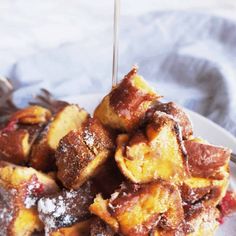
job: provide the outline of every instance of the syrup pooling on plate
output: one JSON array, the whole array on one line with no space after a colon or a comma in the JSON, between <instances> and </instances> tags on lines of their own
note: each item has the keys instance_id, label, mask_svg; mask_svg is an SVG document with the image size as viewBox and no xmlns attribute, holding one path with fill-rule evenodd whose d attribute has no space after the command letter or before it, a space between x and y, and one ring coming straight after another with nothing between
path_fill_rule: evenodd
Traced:
<instances>
[{"instance_id":1,"label":"syrup pooling on plate","mask_svg":"<svg viewBox=\"0 0 236 236\"><path fill-rule=\"evenodd\" d=\"M138 73L137 68L133 68L116 87L111 90L96 108L93 117L78 105L60 101L55 101L46 90L38 97L41 101L23 109L13 109L7 115L0 113L1 119L0 144L0 214L1 236L29 236L34 233L53 236L96 236L100 235L111 236L119 235L126 236L174 236L181 235L185 236L214 235L222 216L229 213L234 209L234 194L226 194L229 181L229 167L230 149L212 145L200 138L194 136L194 130L189 118L182 109L173 102L163 103L160 95L151 88ZM1 111L8 105L2 104Z\"/></svg>"}]
</instances>

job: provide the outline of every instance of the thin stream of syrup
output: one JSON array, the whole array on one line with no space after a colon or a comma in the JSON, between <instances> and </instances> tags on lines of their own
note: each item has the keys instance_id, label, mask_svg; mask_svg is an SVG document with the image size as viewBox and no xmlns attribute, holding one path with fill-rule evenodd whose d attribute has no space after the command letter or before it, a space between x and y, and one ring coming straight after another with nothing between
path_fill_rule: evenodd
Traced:
<instances>
[{"instance_id":1,"label":"thin stream of syrup","mask_svg":"<svg viewBox=\"0 0 236 236\"><path fill-rule=\"evenodd\" d=\"M120 10L120 0L114 0L114 18L113 35L113 58L112 75L112 87L114 88L116 85L118 81L117 75L118 73L118 60L119 42L119 28Z\"/></svg>"}]
</instances>

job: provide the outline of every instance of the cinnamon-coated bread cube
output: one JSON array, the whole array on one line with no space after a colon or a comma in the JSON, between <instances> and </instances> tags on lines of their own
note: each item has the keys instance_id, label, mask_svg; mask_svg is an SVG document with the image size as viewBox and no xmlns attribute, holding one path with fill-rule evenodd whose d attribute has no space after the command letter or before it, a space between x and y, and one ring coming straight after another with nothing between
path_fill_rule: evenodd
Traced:
<instances>
[{"instance_id":1,"label":"cinnamon-coated bread cube","mask_svg":"<svg viewBox=\"0 0 236 236\"><path fill-rule=\"evenodd\" d=\"M151 183L142 185L132 184L124 184L119 191L115 192L112 196L111 199L105 200L99 195L95 198L94 202L90 207L90 211L94 214L98 216L104 221L116 232L129 236L147 236L163 217L165 218L166 226L171 229L175 229L184 220L184 216L180 194L176 186L164 181L158 181Z\"/></svg>"},{"instance_id":2,"label":"cinnamon-coated bread cube","mask_svg":"<svg viewBox=\"0 0 236 236\"><path fill-rule=\"evenodd\" d=\"M181 128L181 132L183 139L187 140L188 139L193 135L193 129L192 124L189 117L184 110L175 103L174 102L162 103L158 101L157 102L147 113L147 118L150 119L150 118L153 114L156 111L160 111L172 116L178 123Z\"/></svg>"},{"instance_id":3,"label":"cinnamon-coated bread cube","mask_svg":"<svg viewBox=\"0 0 236 236\"><path fill-rule=\"evenodd\" d=\"M34 124L45 123L49 121L51 117L51 112L47 109L40 106L36 106L35 104L35 106L31 106L21 109L18 111L12 114L12 115L10 118L9 122L16 122L22 124Z\"/></svg>"},{"instance_id":4,"label":"cinnamon-coated bread cube","mask_svg":"<svg viewBox=\"0 0 236 236\"><path fill-rule=\"evenodd\" d=\"M54 115L51 121L43 131L37 139L32 148L30 159L30 165L36 169L44 171L49 171L55 169L55 160L54 156L60 140L62 138L72 130L77 130L87 118L88 116L87 112L76 105L67 105Z\"/></svg>"},{"instance_id":5,"label":"cinnamon-coated bread cube","mask_svg":"<svg viewBox=\"0 0 236 236\"><path fill-rule=\"evenodd\" d=\"M0 160L0 235L13 236L29 236L35 231L40 231L43 229L43 225L38 216L36 204L39 199L46 194L53 193L58 191L58 187L54 180L50 177L35 170L31 168L17 166Z\"/></svg>"},{"instance_id":6,"label":"cinnamon-coated bread cube","mask_svg":"<svg viewBox=\"0 0 236 236\"><path fill-rule=\"evenodd\" d=\"M224 178L224 169L228 166L230 158L231 152L231 150L227 148L211 145L198 140L185 140L184 143L188 156L189 169L192 176L195 177L205 178L220 179Z\"/></svg>"},{"instance_id":7,"label":"cinnamon-coated bread cube","mask_svg":"<svg viewBox=\"0 0 236 236\"><path fill-rule=\"evenodd\" d=\"M96 190L91 182L87 182L80 188L76 190L67 190L63 189L62 192L57 193L45 196L40 199L38 203L38 208L39 216L45 226L45 232L49 233L57 231L58 229L72 226L77 223L88 219L91 215L89 211L89 205L92 203L96 193Z\"/></svg>"},{"instance_id":8,"label":"cinnamon-coated bread cube","mask_svg":"<svg viewBox=\"0 0 236 236\"><path fill-rule=\"evenodd\" d=\"M153 118L147 125L144 131L140 130L132 135L123 134L118 136L117 141L117 147L115 157L115 159L122 173L130 180L135 183L147 183L160 178L166 180L170 180L174 183L182 183L184 179L186 179L188 175L187 157L183 147L179 127L176 121L166 114L161 112L156 112L153 117Z\"/></svg>"},{"instance_id":9,"label":"cinnamon-coated bread cube","mask_svg":"<svg viewBox=\"0 0 236 236\"><path fill-rule=\"evenodd\" d=\"M192 177L186 180L185 181L180 187L181 194L183 201L189 204L193 204L197 202L201 202L206 206L215 206L219 204L219 203L225 195L229 184L229 174L226 170L225 172L225 176L223 179L219 180L202 178Z\"/></svg>"},{"instance_id":10,"label":"cinnamon-coated bread cube","mask_svg":"<svg viewBox=\"0 0 236 236\"><path fill-rule=\"evenodd\" d=\"M28 160L28 156L30 151L30 147L31 147L29 140L29 133L25 130L15 130L17 131L4 132L0 132L0 159L3 160L16 164L26 164Z\"/></svg>"},{"instance_id":11,"label":"cinnamon-coated bread cube","mask_svg":"<svg viewBox=\"0 0 236 236\"><path fill-rule=\"evenodd\" d=\"M200 204L195 204L197 205L190 205L186 207L185 208L185 220L184 222L180 224L178 228L173 230L167 230L160 227L159 227L152 232L152 236L214 236L215 232L219 225L218 219L219 217L219 212L217 208L213 207L206 208Z\"/></svg>"},{"instance_id":12,"label":"cinnamon-coated bread cube","mask_svg":"<svg viewBox=\"0 0 236 236\"><path fill-rule=\"evenodd\" d=\"M16 112L11 115L8 121L0 132L0 159L16 164L22 165L26 165L28 161L30 151L32 144L38 135L42 128L48 121L50 119L51 115L50 111L42 107L38 106L30 106L20 110Z\"/></svg>"},{"instance_id":13,"label":"cinnamon-coated bread cube","mask_svg":"<svg viewBox=\"0 0 236 236\"><path fill-rule=\"evenodd\" d=\"M105 128L102 125L96 118L89 118L82 126L81 128L76 131L72 131L61 140L58 148L56 154L56 163L58 170L58 177L66 188L70 188L75 189L79 188L85 181L97 174L99 170L112 153L114 148L113 138L110 132Z\"/></svg>"},{"instance_id":14,"label":"cinnamon-coated bread cube","mask_svg":"<svg viewBox=\"0 0 236 236\"><path fill-rule=\"evenodd\" d=\"M160 97L137 73L137 68L133 68L116 87L114 87L108 95L104 97L104 98L95 110L94 115L96 117L106 126L116 129L124 131L129 131L140 125L140 121L144 118L146 112L154 100Z\"/></svg>"}]
</instances>

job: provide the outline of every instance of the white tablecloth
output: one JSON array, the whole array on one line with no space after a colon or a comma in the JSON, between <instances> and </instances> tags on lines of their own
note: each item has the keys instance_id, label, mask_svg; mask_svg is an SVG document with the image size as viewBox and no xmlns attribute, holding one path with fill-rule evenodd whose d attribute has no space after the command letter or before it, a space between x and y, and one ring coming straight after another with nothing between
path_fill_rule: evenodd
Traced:
<instances>
[{"instance_id":1,"label":"white tablecloth","mask_svg":"<svg viewBox=\"0 0 236 236\"><path fill-rule=\"evenodd\" d=\"M173 100L210 118L236 135L236 9L234 1L210 1L185 0L179 1L141 0L137 1L131 0L122 1L122 10L120 40L120 65L119 70L120 78L127 73L133 64L138 64L140 68L140 73L162 94L169 100ZM60 98L70 95L108 91L111 85L112 33L112 24L113 2L109 0L90 1L84 0L49 0L45 1L35 0L0 0L0 74L7 76L12 79L17 89L15 96L16 102L22 105L42 87L49 89L54 95Z\"/></svg>"}]
</instances>

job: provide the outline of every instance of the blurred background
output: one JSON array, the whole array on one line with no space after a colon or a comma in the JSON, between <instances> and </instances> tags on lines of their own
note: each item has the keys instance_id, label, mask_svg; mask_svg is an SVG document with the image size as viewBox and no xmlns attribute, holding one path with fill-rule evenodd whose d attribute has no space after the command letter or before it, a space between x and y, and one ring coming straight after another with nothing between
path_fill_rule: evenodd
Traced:
<instances>
[{"instance_id":1,"label":"blurred background","mask_svg":"<svg viewBox=\"0 0 236 236\"><path fill-rule=\"evenodd\" d=\"M236 1L232 0L138 0L121 0L120 50L119 55L119 79L128 72L133 64L138 64L140 74L152 84L158 92L165 96L166 100L174 100L182 105L198 112L218 123L236 135L236 12ZM63 98L91 93L106 93L111 87L112 53L113 1L109 0L90 1L86 0L49 0L45 1L37 0L0 0L0 75L6 76L12 80L16 89L14 97L18 105L23 105L42 88L46 88L59 98Z\"/></svg>"}]
</instances>

